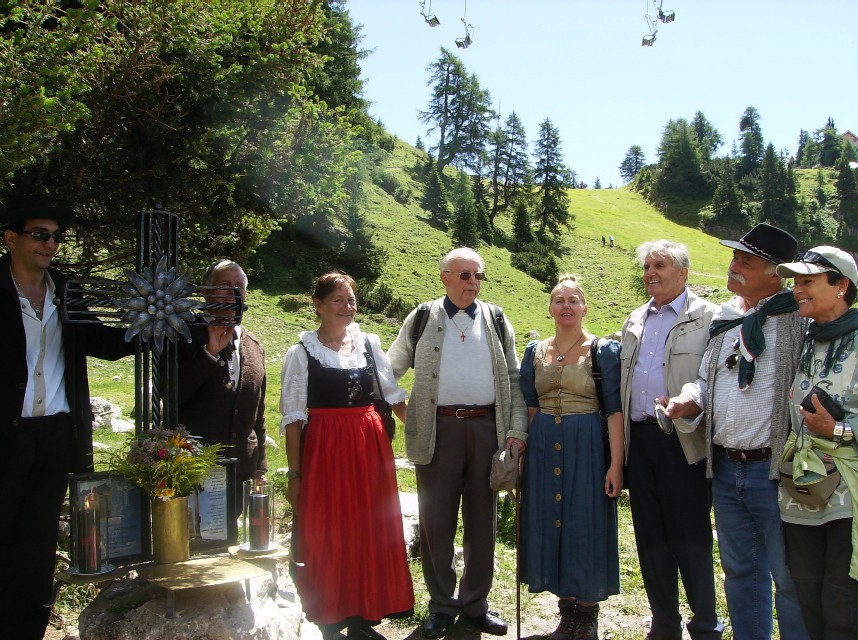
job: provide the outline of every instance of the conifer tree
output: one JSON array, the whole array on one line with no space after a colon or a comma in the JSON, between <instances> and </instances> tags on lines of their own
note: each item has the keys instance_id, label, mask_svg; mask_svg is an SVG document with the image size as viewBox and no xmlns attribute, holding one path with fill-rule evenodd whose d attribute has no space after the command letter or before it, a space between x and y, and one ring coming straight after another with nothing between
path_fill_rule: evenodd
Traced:
<instances>
[{"instance_id":1,"label":"conifer tree","mask_svg":"<svg viewBox=\"0 0 858 640\"><path fill-rule=\"evenodd\" d=\"M751 106L745 110L740 120L739 128L741 140L741 153L736 167L738 180L748 176L762 164L764 153L764 141L760 124L760 115L755 107Z\"/></svg>"},{"instance_id":2,"label":"conifer tree","mask_svg":"<svg viewBox=\"0 0 858 640\"><path fill-rule=\"evenodd\" d=\"M446 226L449 216L449 211L445 188L437 167L430 157L431 165L428 172L427 183L421 206L425 210L429 212L432 222L442 227Z\"/></svg>"},{"instance_id":3,"label":"conifer tree","mask_svg":"<svg viewBox=\"0 0 858 640\"><path fill-rule=\"evenodd\" d=\"M642 149L639 145L632 145L627 151L625 156L619 167L620 175L624 182L628 183L642 170L646 163L645 155Z\"/></svg>"},{"instance_id":4,"label":"conifer tree","mask_svg":"<svg viewBox=\"0 0 858 640\"><path fill-rule=\"evenodd\" d=\"M459 172L454 183L452 199L454 203L454 211L451 221L451 234L454 245L477 248L480 240L480 234L477 222L477 215L471 186L468 176L463 172Z\"/></svg>"},{"instance_id":5,"label":"conifer tree","mask_svg":"<svg viewBox=\"0 0 858 640\"><path fill-rule=\"evenodd\" d=\"M472 175L472 193L475 211L475 218L480 239L487 244L491 244L493 240L493 227L489 218L489 212L488 195L485 182L479 174Z\"/></svg>"},{"instance_id":6,"label":"conifer tree","mask_svg":"<svg viewBox=\"0 0 858 640\"><path fill-rule=\"evenodd\" d=\"M740 222L744 224L745 217L742 211L739 193L734 180L734 169L729 158L725 158L721 163L711 204L715 223L721 226L726 226Z\"/></svg>"},{"instance_id":7,"label":"conifer tree","mask_svg":"<svg viewBox=\"0 0 858 640\"><path fill-rule=\"evenodd\" d=\"M531 214L526 202L520 200L515 205L514 210L513 225L514 247L517 252L534 241L534 237L531 225Z\"/></svg>"},{"instance_id":8,"label":"conifer tree","mask_svg":"<svg viewBox=\"0 0 858 640\"><path fill-rule=\"evenodd\" d=\"M566 180L569 173L562 160L563 156L559 131L548 118L540 124L539 138L536 143L536 156L534 176L537 188L539 232L543 238L548 231L557 236L562 228L569 225L568 196L566 191L569 185Z\"/></svg>"}]
</instances>

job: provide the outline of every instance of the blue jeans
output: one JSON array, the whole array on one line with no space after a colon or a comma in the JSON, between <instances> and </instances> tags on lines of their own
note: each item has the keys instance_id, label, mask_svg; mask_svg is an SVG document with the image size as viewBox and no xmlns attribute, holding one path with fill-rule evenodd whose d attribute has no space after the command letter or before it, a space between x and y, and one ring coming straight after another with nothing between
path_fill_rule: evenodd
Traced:
<instances>
[{"instance_id":1,"label":"blue jeans","mask_svg":"<svg viewBox=\"0 0 858 640\"><path fill-rule=\"evenodd\" d=\"M778 503L776 482L768 478L770 461L736 462L729 459L723 449L716 447L714 460L713 501L721 563L725 576L725 591L734 640L767 640L771 638L773 623L771 585L775 582L775 600L781 640L808 640L797 597L796 590L786 565L783 533Z\"/></svg>"}]
</instances>

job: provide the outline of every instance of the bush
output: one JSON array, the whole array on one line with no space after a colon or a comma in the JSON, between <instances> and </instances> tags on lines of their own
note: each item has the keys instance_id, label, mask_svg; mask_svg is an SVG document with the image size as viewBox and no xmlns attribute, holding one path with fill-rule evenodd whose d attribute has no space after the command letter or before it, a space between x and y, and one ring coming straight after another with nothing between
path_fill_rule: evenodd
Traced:
<instances>
[{"instance_id":1,"label":"bush","mask_svg":"<svg viewBox=\"0 0 858 640\"><path fill-rule=\"evenodd\" d=\"M559 272L557 261L549 248L537 241L534 241L524 246L521 251L512 254L510 262L513 267L529 275L542 283L548 290L556 283Z\"/></svg>"},{"instance_id":2,"label":"bush","mask_svg":"<svg viewBox=\"0 0 858 640\"><path fill-rule=\"evenodd\" d=\"M278 305L284 312L293 313L309 308L310 302L307 296L303 295L297 295L287 294L281 296L278 300Z\"/></svg>"},{"instance_id":3,"label":"bush","mask_svg":"<svg viewBox=\"0 0 858 640\"><path fill-rule=\"evenodd\" d=\"M374 183L380 187L387 193L393 197L400 188L403 188L398 177L392 173L382 168L376 168L372 174L372 179Z\"/></svg>"},{"instance_id":4,"label":"bush","mask_svg":"<svg viewBox=\"0 0 858 640\"><path fill-rule=\"evenodd\" d=\"M403 205L407 205L411 201L413 194L412 190L410 186L399 186L393 195L396 202Z\"/></svg>"}]
</instances>

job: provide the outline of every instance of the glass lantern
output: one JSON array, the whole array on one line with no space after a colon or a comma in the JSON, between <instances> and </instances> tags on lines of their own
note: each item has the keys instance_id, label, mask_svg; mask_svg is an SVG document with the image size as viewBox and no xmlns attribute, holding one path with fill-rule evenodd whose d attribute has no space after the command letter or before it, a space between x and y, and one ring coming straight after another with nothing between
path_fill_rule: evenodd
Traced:
<instances>
[{"instance_id":1,"label":"glass lantern","mask_svg":"<svg viewBox=\"0 0 858 640\"><path fill-rule=\"evenodd\" d=\"M242 550L254 552L266 552L276 549L273 538L274 486L262 480L251 479L243 482L243 539Z\"/></svg>"}]
</instances>

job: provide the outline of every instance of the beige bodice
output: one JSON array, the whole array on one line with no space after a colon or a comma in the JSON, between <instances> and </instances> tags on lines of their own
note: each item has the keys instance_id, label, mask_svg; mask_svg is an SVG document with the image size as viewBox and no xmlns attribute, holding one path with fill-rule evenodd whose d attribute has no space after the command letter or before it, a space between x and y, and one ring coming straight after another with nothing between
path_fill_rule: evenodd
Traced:
<instances>
[{"instance_id":1,"label":"beige bodice","mask_svg":"<svg viewBox=\"0 0 858 640\"><path fill-rule=\"evenodd\" d=\"M581 414L596 412L600 409L592 376L592 368L590 350L583 362L575 362L563 365L559 363L546 363L543 358L549 341L543 341L537 346L534 359L535 385L541 410L552 415Z\"/></svg>"}]
</instances>

